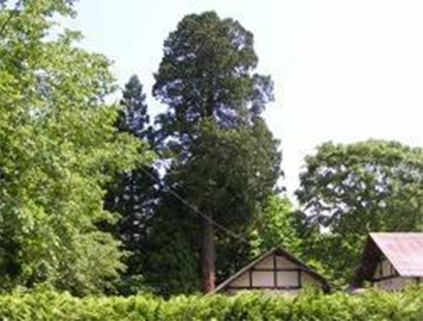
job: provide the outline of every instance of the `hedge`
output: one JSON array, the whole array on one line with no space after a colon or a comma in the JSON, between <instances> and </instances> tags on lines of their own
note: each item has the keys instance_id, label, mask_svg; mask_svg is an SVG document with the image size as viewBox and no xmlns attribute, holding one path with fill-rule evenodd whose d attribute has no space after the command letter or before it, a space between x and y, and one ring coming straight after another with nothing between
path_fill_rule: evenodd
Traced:
<instances>
[{"instance_id":1,"label":"hedge","mask_svg":"<svg viewBox=\"0 0 423 321\"><path fill-rule=\"evenodd\" d=\"M148 295L141 295L129 297L94 297L76 298L67 293L57 293L49 291L18 292L0 295L0 320L5 321L140 321L277 321L423 321L423 288L410 288L403 292L389 293L370 290L360 294L352 295L345 293L337 293L326 295L309 290L297 297L281 296L256 293L250 293L229 297L221 295L207 296L179 296L166 300Z\"/></svg>"}]
</instances>

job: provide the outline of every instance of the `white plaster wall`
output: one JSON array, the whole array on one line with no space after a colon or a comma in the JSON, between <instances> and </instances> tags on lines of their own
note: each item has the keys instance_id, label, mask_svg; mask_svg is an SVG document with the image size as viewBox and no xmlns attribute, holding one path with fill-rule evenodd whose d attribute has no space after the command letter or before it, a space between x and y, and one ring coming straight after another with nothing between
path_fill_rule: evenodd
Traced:
<instances>
[{"instance_id":1,"label":"white plaster wall","mask_svg":"<svg viewBox=\"0 0 423 321\"><path fill-rule=\"evenodd\" d=\"M281 256L277 256L276 258L276 262L277 268L297 268L298 266L294 263ZM255 268L272 268L272 270L274 266L273 257L274 256L270 256L256 265L255 264Z\"/></svg>"},{"instance_id":2,"label":"white plaster wall","mask_svg":"<svg viewBox=\"0 0 423 321\"><path fill-rule=\"evenodd\" d=\"M394 269L392 265L388 260L384 260L382 263L383 276L384 275L394 275Z\"/></svg>"},{"instance_id":3,"label":"white plaster wall","mask_svg":"<svg viewBox=\"0 0 423 321\"><path fill-rule=\"evenodd\" d=\"M254 268L264 268L268 269L272 268L273 270L274 265L273 260L273 256L271 256L267 258L255 265Z\"/></svg>"},{"instance_id":4,"label":"white plaster wall","mask_svg":"<svg viewBox=\"0 0 423 321\"><path fill-rule=\"evenodd\" d=\"M231 283L230 286L239 287L244 287L249 286L249 273L247 272L242 274Z\"/></svg>"},{"instance_id":5,"label":"white plaster wall","mask_svg":"<svg viewBox=\"0 0 423 321\"><path fill-rule=\"evenodd\" d=\"M254 287L273 287L274 285L274 272L254 271L253 270L252 279L253 277L253 282L252 282Z\"/></svg>"},{"instance_id":6,"label":"white plaster wall","mask_svg":"<svg viewBox=\"0 0 423 321\"><path fill-rule=\"evenodd\" d=\"M395 271L392 265L388 260L384 259L384 260L378 263L374 274L374 278L379 278L394 275L394 271Z\"/></svg>"},{"instance_id":7,"label":"white plaster wall","mask_svg":"<svg viewBox=\"0 0 423 321\"><path fill-rule=\"evenodd\" d=\"M259 290L267 295L271 296L272 295L285 295L289 296L296 295L301 291L299 290L294 289L286 290L280 290L268 289ZM239 293L243 293L248 292L251 290L243 289L231 289L227 290L226 294L231 295L235 295Z\"/></svg>"},{"instance_id":8,"label":"white plaster wall","mask_svg":"<svg viewBox=\"0 0 423 321\"><path fill-rule=\"evenodd\" d=\"M280 271L282 272L277 272L277 276L278 286L286 286L295 287L299 285L298 282L298 272L296 271Z\"/></svg>"},{"instance_id":9,"label":"white plaster wall","mask_svg":"<svg viewBox=\"0 0 423 321\"><path fill-rule=\"evenodd\" d=\"M277 268L299 268L297 267L299 266L283 257L279 256L277 256Z\"/></svg>"},{"instance_id":10,"label":"white plaster wall","mask_svg":"<svg viewBox=\"0 0 423 321\"><path fill-rule=\"evenodd\" d=\"M380 289L389 290L399 290L404 288L406 284L406 280L404 278L400 277L395 277L397 278L393 278L379 281L374 283L374 286Z\"/></svg>"},{"instance_id":11,"label":"white plaster wall","mask_svg":"<svg viewBox=\"0 0 423 321\"><path fill-rule=\"evenodd\" d=\"M252 271L253 285L255 287L274 287L274 276L273 271ZM298 286L298 272L294 271L283 271L281 272L277 272L278 282L278 286L285 286L294 287ZM321 286L321 282L312 275L306 272L302 271L301 274L302 282L302 286ZM245 272L230 284L231 287L249 287L249 272Z\"/></svg>"},{"instance_id":12,"label":"white plaster wall","mask_svg":"<svg viewBox=\"0 0 423 321\"><path fill-rule=\"evenodd\" d=\"M396 277L394 278L379 281L374 283L374 286L380 289L389 290L401 290L405 288L405 287L409 285L418 284L418 279L414 278Z\"/></svg>"},{"instance_id":13,"label":"white plaster wall","mask_svg":"<svg viewBox=\"0 0 423 321\"><path fill-rule=\"evenodd\" d=\"M252 287L274 287L274 271L256 271L252 271ZM298 271L277 271L277 285L281 287L283 286L290 287L298 287ZM250 287L250 278L249 271L246 271L228 285L230 287ZM312 275L306 272L302 271L301 274L302 286L321 286L321 282ZM296 269L300 267L283 257L277 256L276 259L276 265L278 269ZM254 266L253 269L271 269L273 270L274 266L273 256L271 256ZM292 293L293 290L271 290L267 289L266 291L288 292ZM242 291L246 289L231 289L230 292Z\"/></svg>"}]
</instances>

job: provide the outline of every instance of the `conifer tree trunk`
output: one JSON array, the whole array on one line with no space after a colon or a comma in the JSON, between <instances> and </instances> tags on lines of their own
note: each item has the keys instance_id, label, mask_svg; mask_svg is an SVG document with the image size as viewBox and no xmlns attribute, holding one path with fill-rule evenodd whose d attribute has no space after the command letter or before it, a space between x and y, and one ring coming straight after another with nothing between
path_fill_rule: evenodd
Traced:
<instances>
[{"instance_id":1,"label":"conifer tree trunk","mask_svg":"<svg viewBox=\"0 0 423 321\"><path fill-rule=\"evenodd\" d=\"M215 261L216 257L215 240L215 231L211 218L210 219L202 218L201 221L202 228L201 247L201 263L202 285L202 289L203 293L209 293L215 290Z\"/></svg>"}]
</instances>

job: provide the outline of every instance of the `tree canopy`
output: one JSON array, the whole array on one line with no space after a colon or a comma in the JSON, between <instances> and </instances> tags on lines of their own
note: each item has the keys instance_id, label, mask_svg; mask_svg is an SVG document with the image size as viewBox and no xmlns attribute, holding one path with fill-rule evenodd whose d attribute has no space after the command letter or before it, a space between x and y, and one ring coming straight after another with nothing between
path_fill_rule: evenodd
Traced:
<instances>
[{"instance_id":1,"label":"tree canopy","mask_svg":"<svg viewBox=\"0 0 423 321\"><path fill-rule=\"evenodd\" d=\"M301 205L306 214L305 223L310 229L316 224L328 233L323 233L321 242L312 241L314 249L310 251L314 257L321 256L320 260L337 266L332 266L332 270L340 272L345 277L349 276L356 263L362 248L364 238L372 231L423 231L423 149L406 146L397 142L370 140L351 144L342 144L326 143L317 148L317 154L306 157L306 168L300 178L301 185L297 193Z\"/></svg>"},{"instance_id":2,"label":"tree canopy","mask_svg":"<svg viewBox=\"0 0 423 321\"><path fill-rule=\"evenodd\" d=\"M178 25L176 30L170 33L164 44L164 54L158 71L155 75L156 82L153 89L154 96L160 101L168 106L167 112L161 115L158 120L161 128L162 141L169 137L179 141L177 145L181 148L188 144L192 144L201 128L202 120L211 120L220 128L233 128L248 123L262 112L266 104L273 99L273 84L269 76L264 76L253 72L257 68L258 58L254 50L253 34L245 29L240 23L232 19L222 19L214 12L206 12L201 14L193 14L185 16Z\"/></svg>"},{"instance_id":3,"label":"tree canopy","mask_svg":"<svg viewBox=\"0 0 423 321\"><path fill-rule=\"evenodd\" d=\"M235 230L244 230L249 218L253 217L268 194L273 192L280 174L280 160L279 143L271 134L260 115L266 104L273 99L273 84L270 77L255 73L258 61L254 48L253 35L233 19L221 19L214 11L184 16L174 32L170 33L164 44L164 55L158 71L155 75L156 82L153 88L153 95L168 107L167 111L157 117L157 139L160 156L170 161L165 181L168 187L181 193L195 209L208 218L200 219L200 251L203 287L206 292L214 287L215 277L215 233L212 220L226 224ZM184 211L196 215L186 207Z\"/></svg>"},{"instance_id":4,"label":"tree canopy","mask_svg":"<svg viewBox=\"0 0 423 321\"><path fill-rule=\"evenodd\" d=\"M324 143L308 156L296 195L300 204L296 207L282 192L281 145L267 126L263 114L268 104L274 101L271 76L259 74L253 34L234 19L220 17L212 11L184 16L164 42L162 59L155 74L152 96L164 106L154 111L148 107L144 88L137 76L130 76L119 103L111 103L109 98L118 88L110 69L110 61L102 55L82 49L78 44L81 36L78 32L65 29L57 21L75 15L74 0L28 0L15 2L0 0L0 292L46 285L81 296L98 293L129 295L142 291L153 291L162 295L212 291L216 283L230 276L254 256L274 247L283 247L321 272L339 286L348 282L361 254L364 239L372 231L423 231L423 150L392 141L372 140L348 144Z\"/></svg>"},{"instance_id":5,"label":"tree canopy","mask_svg":"<svg viewBox=\"0 0 423 321\"><path fill-rule=\"evenodd\" d=\"M8 19L11 10L3 8L0 13L0 24L8 22L0 40L0 177L0 257L1 289L10 289L17 285L32 286L41 283L50 283L60 289L66 289L78 294L105 290L124 267L121 260L123 254L118 247L119 243L109 234L101 231L97 228L96 222L113 219L113 214L103 209L104 186L117 171L133 168L136 163L148 161L150 157L143 144L129 135L117 132L114 125L118 114L118 107L105 102L106 97L115 90L114 80L109 70L109 61L103 56L80 49L74 44L80 37L78 33L61 29L51 18L58 14L73 15L72 1L47 0L43 1L29 0L22 3L13 19Z\"/></svg>"},{"instance_id":6,"label":"tree canopy","mask_svg":"<svg viewBox=\"0 0 423 321\"><path fill-rule=\"evenodd\" d=\"M105 198L105 209L118 214L118 220L111 225L104 221L101 225L104 230L112 232L116 238L122 242L122 248L129 253L124 260L127 266L126 272L121 273L121 281L116 284L120 293L127 294L135 293L145 288L143 273L145 269L144 257L146 250L145 243L152 218L156 213L160 193L159 174L152 164L138 163L136 167L131 170L121 171L108 185L108 189ZM144 143L149 143L150 147L154 145L152 128L150 124L150 118L146 101L146 95L143 90L143 86L137 76L133 74L125 86L120 103L122 107L116 125L119 132L127 133Z\"/></svg>"}]
</instances>

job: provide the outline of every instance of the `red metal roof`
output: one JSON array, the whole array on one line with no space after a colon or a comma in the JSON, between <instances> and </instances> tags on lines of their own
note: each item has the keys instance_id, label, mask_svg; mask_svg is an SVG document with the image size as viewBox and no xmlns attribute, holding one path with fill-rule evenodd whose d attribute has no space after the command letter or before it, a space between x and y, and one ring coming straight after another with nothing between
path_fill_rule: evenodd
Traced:
<instances>
[{"instance_id":1,"label":"red metal roof","mask_svg":"<svg viewBox=\"0 0 423 321\"><path fill-rule=\"evenodd\" d=\"M423 233L371 233L370 236L385 256L395 268L399 275L406 277L423 277Z\"/></svg>"}]
</instances>

